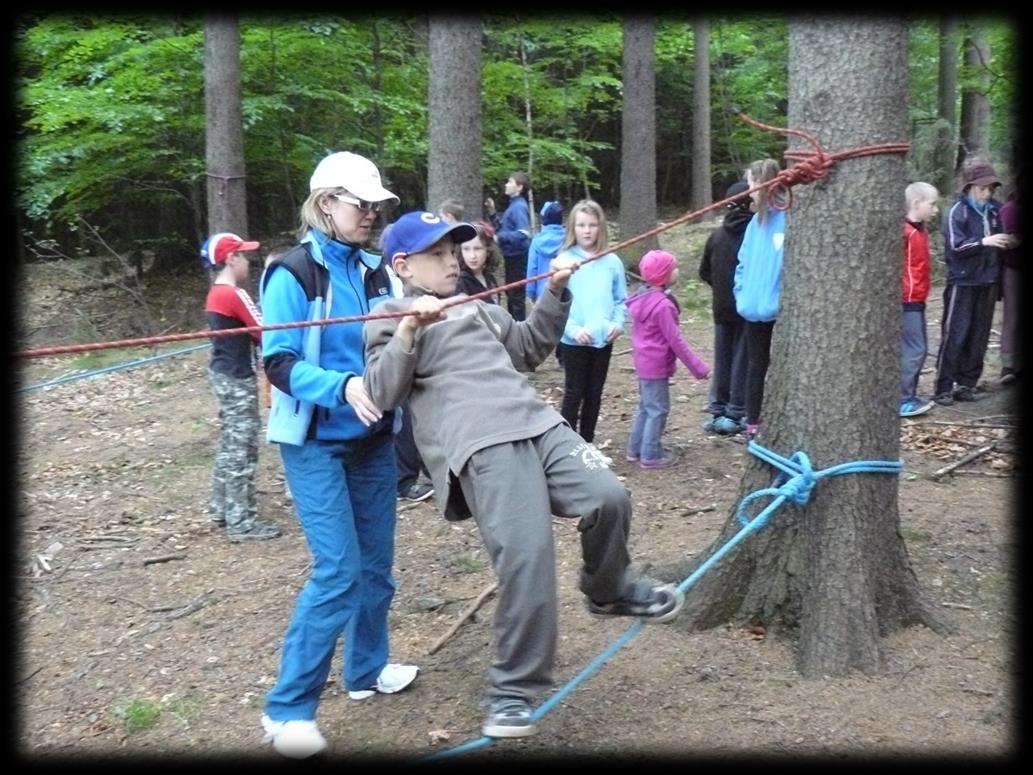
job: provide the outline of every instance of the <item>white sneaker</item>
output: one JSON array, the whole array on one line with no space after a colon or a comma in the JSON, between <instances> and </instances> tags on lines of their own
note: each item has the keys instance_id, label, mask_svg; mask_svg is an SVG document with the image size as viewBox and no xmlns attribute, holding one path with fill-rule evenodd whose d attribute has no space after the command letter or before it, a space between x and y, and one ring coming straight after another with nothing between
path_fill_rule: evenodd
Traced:
<instances>
[{"instance_id":1,"label":"white sneaker","mask_svg":"<svg viewBox=\"0 0 1033 775\"><path fill-rule=\"evenodd\" d=\"M419 670L418 666L388 663L382 670L374 686L369 689L363 690L348 691L348 695L351 699L358 700L366 699L377 693L389 694L398 692L409 686L415 679Z\"/></svg>"},{"instance_id":2,"label":"white sneaker","mask_svg":"<svg viewBox=\"0 0 1033 775\"><path fill-rule=\"evenodd\" d=\"M286 757L299 759L306 758L321 752L327 748L327 742L319 731L315 721L307 720L274 721L264 714L261 720L265 733L264 742L272 742L275 750Z\"/></svg>"}]
</instances>

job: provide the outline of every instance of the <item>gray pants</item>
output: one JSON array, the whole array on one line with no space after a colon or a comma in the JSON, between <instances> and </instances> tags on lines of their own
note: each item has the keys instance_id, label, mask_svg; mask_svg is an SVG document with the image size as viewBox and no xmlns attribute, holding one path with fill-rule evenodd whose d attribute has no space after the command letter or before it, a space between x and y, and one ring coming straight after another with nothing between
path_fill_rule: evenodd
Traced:
<instances>
[{"instance_id":1,"label":"gray pants","mask_svg":"<svg viewBox=\"0 0 1033 775\"><path fill-rule=\"evenodd\" d=\"M258 434L260 429L256 377L236 378L208 369L210 385L218 403L219 437L212 475L208 509L210 520L219 523L223 522L230 531L246 531L257 519L257 504L255 488L255 479L258 457Z\"/></svg>"},{"instance_id":2,"label":"gray pants","mask_svg":"<svg viewBox=\"0 0 1033 775\"><path fill-rule=\"evenodd\" d=\"M552 515L578 518L583 563L578 586L585 595L600 603L611 602L621 595L630 560L627 548L631 514L630 493L606 464L598 450L563 423L537 437L488 447L473 454L457 478L477 523L499 583L494 629L497 656L488 672L487 702L499 697L517 697L530 701L539 692L551 686L557 638L557 600Z\"/></svg>"}]
</instances>

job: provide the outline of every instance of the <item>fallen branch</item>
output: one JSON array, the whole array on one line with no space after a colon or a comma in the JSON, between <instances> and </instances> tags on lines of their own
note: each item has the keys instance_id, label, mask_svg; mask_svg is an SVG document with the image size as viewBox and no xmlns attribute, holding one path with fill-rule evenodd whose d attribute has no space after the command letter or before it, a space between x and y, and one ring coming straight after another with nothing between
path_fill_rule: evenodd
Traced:
<instances>
[{"instance_id":1,"label":"fallen branch","mask_svg":"<svg viewBox=\"0 0 1033 775\"><path fill-rule=\"evenodd\" d=\"M468 608L462 612L459 618L441 638L431 646L427 653L429 655L433 654L443 646L445 642L453 636L464 622L473 615L488 597L495 592L498 586L498 582L496 580L485 588Z\"/></svg>"},{"instance_id":2,"label":"fallen branch","mask_svg":"<svg viewBox=\"0 0 1033 775\"><path fill-rule=\"evenodd\" d=\"M968 453L952 463L939 469L931 474L930 478L936 480L959 467L968 463L993 450L997 446L997 441Z\"/></svg>"},{"instance_id":3,"label":"fallen branch","mask_svg":"<svg viewBox=\"0 0 1033 775\"><path fill-rule=\"evenodd\" d=\"M143 559L141 564L144 566L176 560L181 560L186 559L186 554L170 554L168 555L157 556Z\"/></svg>"},{"instance_id":4,"label":"fallen branch","mask_svg":"<svg viewBox=\"0 0 1033 775\"><path fill-rule=\"evenodd\" d=\"M973 610L971 606L964 604L952 602L943 602L940 604L944 607L960 609L967 610Z\"/></svg>"}]
</instances>

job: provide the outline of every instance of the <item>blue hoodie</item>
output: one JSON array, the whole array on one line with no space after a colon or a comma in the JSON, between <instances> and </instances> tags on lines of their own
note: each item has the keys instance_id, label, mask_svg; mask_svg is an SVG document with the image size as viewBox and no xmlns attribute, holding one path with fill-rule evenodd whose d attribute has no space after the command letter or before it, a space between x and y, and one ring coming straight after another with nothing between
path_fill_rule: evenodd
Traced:
<instances>
[{"instance_id":1,"label":"blue hoodie","mask_svg":"<svg viewBox=\"0 0 1033 775\"><path fill-rule=\"evenodd\" d=\"M557 256L565 234L565 227L561 224L548 224L532 239L528 250L527 277L531 277L548 271L551 260ZM533 301L538 299L545 287L548 279L541 279L530 283L526 287L527 297Z\"/></svg>"},{"instance_id":2,"label":"blue hoodie","mask_svg":"<svg viewBox=\"0 0 1033 775\"><path fill-rule=\"evenodd\" d=\"M608 345L606 338L613 326L623 332L627 312L625 304L627 297L625 270L622 260L614 253L608 253L582 266L570 276L567 287L573 298L563 336L561 341L568 345L602 348ZM559 255L581 261L590 255L575 244ZM590 345L582 345L574 337L582 327L593 337Z\"/></svg>"},{"instance_id":3,"label":"blue hoodie","mask_svg":"<svg viewBox=\"0 0 1033 775\"><path fill-rule=\"evenodd\" d=\"M757 322L767 322L776 320L780 305L780 289L784 247L786 215L784 210L770 209L765 223L761 224L756 215L751 219L746 229L739 251L734 277L733 290L739 315L748 321Z\"/></svg>"}]
</instances>

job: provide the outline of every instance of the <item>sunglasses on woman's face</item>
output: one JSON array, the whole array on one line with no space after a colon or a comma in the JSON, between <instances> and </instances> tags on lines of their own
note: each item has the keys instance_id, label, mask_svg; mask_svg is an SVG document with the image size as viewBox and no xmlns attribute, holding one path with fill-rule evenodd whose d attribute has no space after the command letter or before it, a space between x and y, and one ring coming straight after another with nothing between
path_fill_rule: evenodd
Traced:
<instances>
[{"instance_id":1,"label":"sunglasses on woman's face","mask_svg":"<svg viewBox=\"0 0 1033 775\"><path fill-rule=\"evenodd\" d=\"M386 201L372 202L360 199L347 194L333 194L332 196L339 201L346 203L351 204L361 210L379 213L384 209L387 203Z\"/></svg>"}]
</instances>

